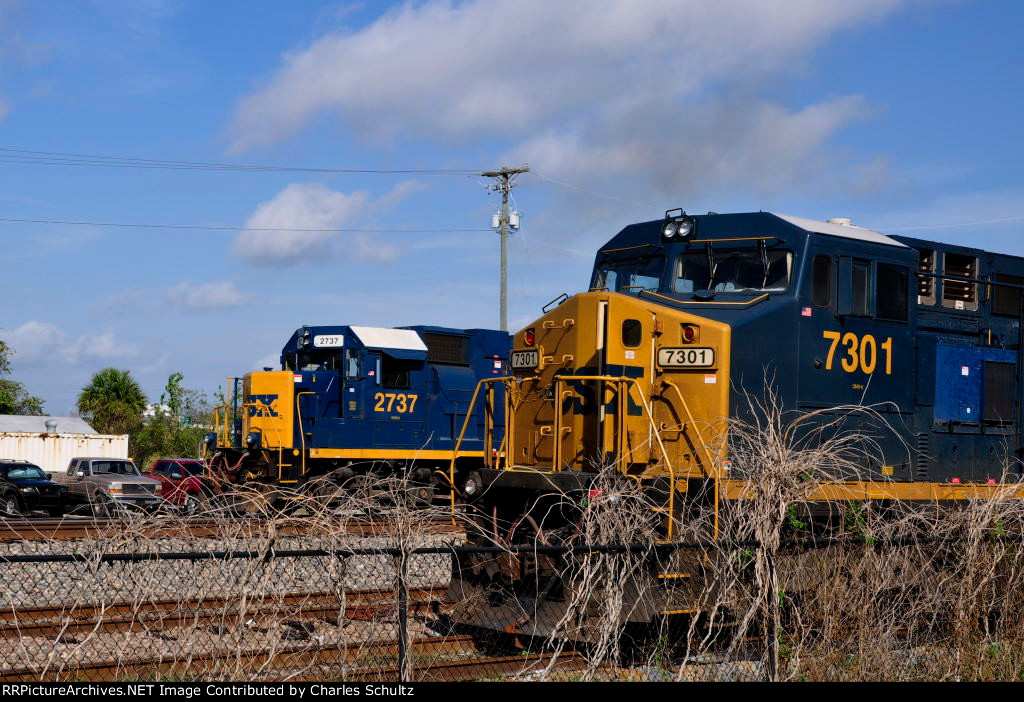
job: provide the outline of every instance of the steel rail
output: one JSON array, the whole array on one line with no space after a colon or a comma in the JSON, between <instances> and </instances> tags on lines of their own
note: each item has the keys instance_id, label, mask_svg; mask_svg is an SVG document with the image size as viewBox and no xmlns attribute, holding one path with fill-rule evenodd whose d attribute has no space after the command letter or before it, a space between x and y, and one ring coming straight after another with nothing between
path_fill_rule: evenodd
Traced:
<instances>
[{"instance_id":1,"label":"steel rail","mask_svg":"<svg viewBox=\"0 0 1024 702\"><path fill-rule=\"evenodd\" d=\"M256 674L265 666L275 669L286 668L306 668L317 665L353 663L365 659L397 657L398 641L378 641L338 645L295 646L202 654L182 653L182 659L146 658L76 664L68 668L54 667L23 668L0 671L0 682L30 682L42 680L51 681L69 679L79 682L101 682L181 676L191 677L215 671L226 664L245 670L250 676ZM410 650L417 655L469 652L473 643L470 636L420 639L411 641ZM347 677L343 671L336 671L340 680ZM356 668L364 672L366 668Z\"/></svg>"},{"instance_id":2,"label":"steel rail","mask_svg":"<svg viewBox=\"0 0 1024 702\"><path fill-rule=\"evenodd\" d=\"M336 619L341 615L342 598L335 592L318 592L248 597L215 597L187 600L174 599L89 605L76 607L38 607L0 611L0 640L38 636L51 637L76 633L146 631L209 625L243 617L270 617L278 615L292 619ZM359 590L344 593L344 619L367 620L393 614L395 607L393 590ZM441 611L448 586L410 589L409 610L416 615L436 614ZM290 606L302 608L294 610L282 609ZM252 606L243 608L245 602Z\"/></svg>"}]
</instances>

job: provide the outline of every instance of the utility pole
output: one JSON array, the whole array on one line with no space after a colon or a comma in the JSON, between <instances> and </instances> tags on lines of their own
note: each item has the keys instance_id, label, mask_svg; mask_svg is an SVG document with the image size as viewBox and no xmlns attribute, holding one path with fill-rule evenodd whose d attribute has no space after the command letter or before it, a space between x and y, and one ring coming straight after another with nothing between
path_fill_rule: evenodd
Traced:
<instances>
[{"instance_id":1,"label":"utility pole","mask_svg":"<svg viewBox=\"0 0 1024 702\"><path fill-rule=\"evenodd\" d=\"M502 193L502 205L499 223L500 245L500 327L501 331L508 331L507 259L507 246L509 223L509 195L514 184L515 176L529 172L529 167L525 165L520 167L511 168L505 167L495 171L481 172L481 176L491 178L496 181L494 185L489 186L489 190Z\"/></svg>"}]
</instances>

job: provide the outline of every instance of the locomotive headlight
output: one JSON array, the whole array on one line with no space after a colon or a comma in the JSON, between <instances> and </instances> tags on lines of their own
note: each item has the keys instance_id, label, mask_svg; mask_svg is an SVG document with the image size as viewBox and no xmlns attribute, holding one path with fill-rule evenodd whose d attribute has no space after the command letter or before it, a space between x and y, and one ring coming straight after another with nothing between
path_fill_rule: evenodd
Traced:
<instances>
[{"instance_id":1,"label":"locomotive headlight","mask_svg":"<svg viewBox=\"0 0 1024 702\"><path fill-rule=\"evenodd\" d=\"M695 232L696 226L696 222L694 218L687 215L685 211L681 208L676 208L671 210L667 210L665 214L665 224L663 225L662 234L664 239L674 239L687 240L692 237Z\"/></svg>"},{"instance_id":2,"label":"locomotive headlight","mask_svg":"<svg viewBox=\"0 0 1024 702\"><path fill-rule=\"evenodd\" d=\"M247 434L245 441L247 448L252 449L256 449L260 447L261 440L261 436L260 432L256 431L252 431Z\"/></svg>"},{"instance_id":3,"label":"locomotive headlight","mask_svg":"<svg viewBox=\"0 0 1024 702\"><path fill-rule=\"evenodd\" d=\"M527 346L533 346L535 342L535 330L531 328L526 330L524 334L524 341Z\"/></svg>"},{"instance_id":4,"label":"locomotive headlight","mask_svg":"<svg viewBox=\"0 0 1024 702\"><path fill-rule=\"evenodd\" d=\"M463 490L465 494L470 495L474 495L478 490L478 486L476 482L473 478L468 478L464 484Z\"/></svg>"}]
</instances>

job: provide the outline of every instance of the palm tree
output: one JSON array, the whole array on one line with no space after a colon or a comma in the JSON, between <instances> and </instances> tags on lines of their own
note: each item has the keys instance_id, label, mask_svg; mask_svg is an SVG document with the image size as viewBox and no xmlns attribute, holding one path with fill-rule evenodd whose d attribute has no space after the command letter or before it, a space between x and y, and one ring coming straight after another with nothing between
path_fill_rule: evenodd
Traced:
<instances>
[{"instance_id":1,"label":"palm tree","mask_svg":"<svg viewBox=\"0 0 1024 702\"><path fill-rule=\"evenodd\" d=\"M106 368L95 373L88 385L84 387L77 400L77 407L80 415L88 419L95 429L101 433L114 434L133 433L141 426L143 413L147 405L147 399L138 383L126 369Z\"/></svg>"}]
</instances>

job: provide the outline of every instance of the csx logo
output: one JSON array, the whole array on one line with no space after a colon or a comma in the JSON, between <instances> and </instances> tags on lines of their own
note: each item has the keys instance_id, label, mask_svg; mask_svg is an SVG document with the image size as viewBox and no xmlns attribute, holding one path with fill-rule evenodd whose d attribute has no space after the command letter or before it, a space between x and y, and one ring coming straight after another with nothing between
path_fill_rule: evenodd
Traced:
<instances>
[{"instance_id":1,"label":"csx logo","mask_svg":"<svg viewBox=\"0 0 1024 702\"><path fill-rule=\"evenodd\" d=\"M275 394L264 394L260 395L251 395L247 396L248 412L248 417L276 417L280 415L275 411L274 405L278 399L279 395Z\"/></svg>"}]
</instances>

